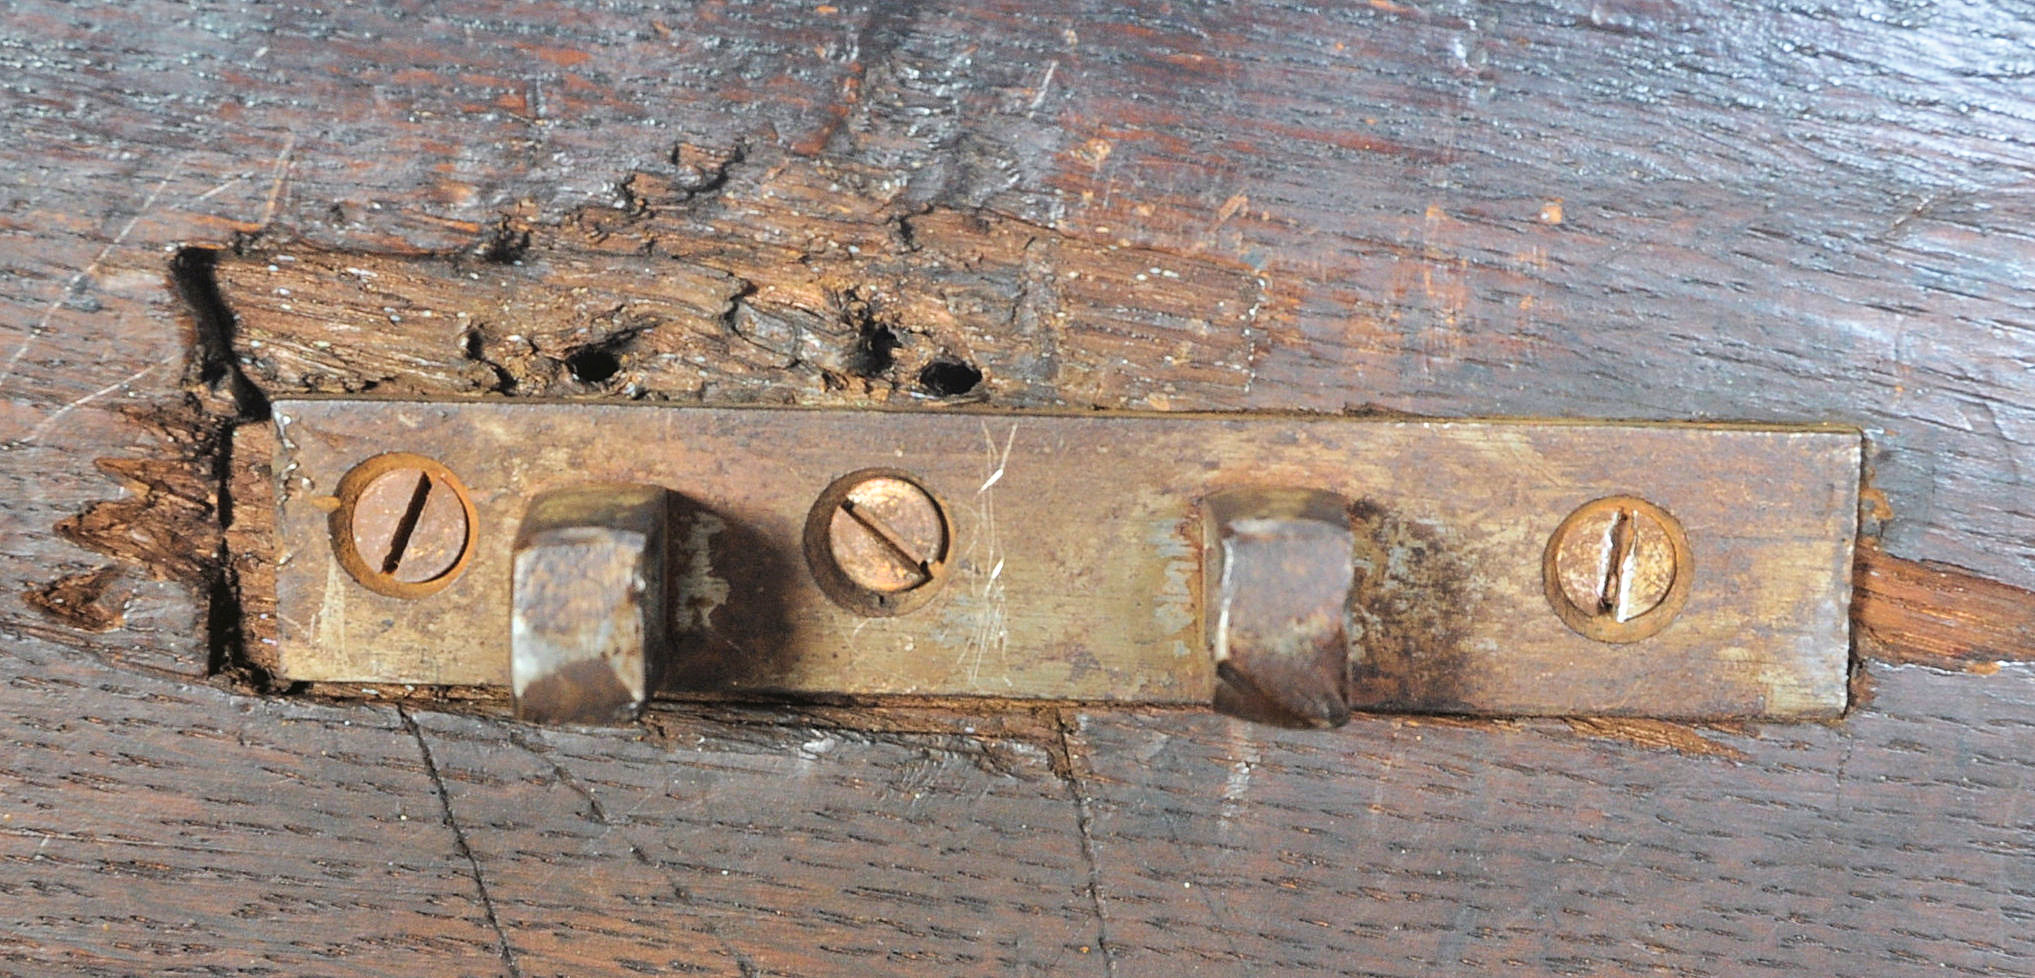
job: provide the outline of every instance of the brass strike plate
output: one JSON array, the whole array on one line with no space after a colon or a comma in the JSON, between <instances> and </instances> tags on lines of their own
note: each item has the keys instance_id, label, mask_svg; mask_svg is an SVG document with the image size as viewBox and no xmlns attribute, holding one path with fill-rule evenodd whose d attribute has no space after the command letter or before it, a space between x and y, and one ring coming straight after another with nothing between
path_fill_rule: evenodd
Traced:
<instances>
[{"instance_id":1,"label":"brass strike plate","mask_svg":"<svg viewBox=\"0 0 2035 978\"><path fill-rule=\"evenodd\" d=\"M432 684L509 684L513 548L531 498L603 482L664 488L676 499L669 536L662 695L925 694L1147 703L1209 703L1219 682L1209 635L1221 632L1204 597L1205 500L1227 491L1278 486L1340 496L1350 544L1347 703L1351 710L1691 718L1835 716L1846 706L1851 571L1861 457L1859 433L1846 429L1490 421L1415 421L1306 416L896 412L540 403L299 400L277 402L279 671L289 680ZM380 520L341 546L339 487L348 472L389 453L415 453L444 468L436 482L399 485ZM380 560L389 539L417 549L428 587L400 580L410 558ZM432 536L468 545L465 553L424 552Z\"/></svg>"}]
</instances>

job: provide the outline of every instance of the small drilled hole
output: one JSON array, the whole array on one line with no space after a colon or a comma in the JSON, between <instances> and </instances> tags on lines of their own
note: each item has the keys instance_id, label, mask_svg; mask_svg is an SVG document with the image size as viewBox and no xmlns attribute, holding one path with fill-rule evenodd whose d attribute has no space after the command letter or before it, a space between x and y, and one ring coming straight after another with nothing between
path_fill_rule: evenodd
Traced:
<instances>
[{"instance_id":1,"label":"small drilled hole","mask_svg":"<svg viewBox=\"0 0 2035 978\"><path fill-rule=\"evenodd\" d=\"M965 361L949 358L939 358L925 365L918 374L918 384L925 392L938 397L951 397L964 395L974 390L984 378L981 370Z\"/></svg>"},{"instance_id":2,"label":"small drilled hole","mask_svg":"<svg viewBox=\"0 0 2035 978\"><path fill-rule=\"evenodd\" d=\"M566 357L564 362L572 377L579 382L593 384L601 383L613 377L620 370L620 362L614 353L599 347L586 347L573 352Z\"/></svg>"}]
</instances>

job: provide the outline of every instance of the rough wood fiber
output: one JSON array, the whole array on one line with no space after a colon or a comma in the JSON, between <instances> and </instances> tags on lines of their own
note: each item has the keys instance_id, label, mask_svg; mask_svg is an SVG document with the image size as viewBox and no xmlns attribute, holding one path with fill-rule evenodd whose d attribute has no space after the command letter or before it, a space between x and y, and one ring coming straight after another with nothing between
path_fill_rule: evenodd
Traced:
<instances>
[{"instance_id":1,"label":"rough wood fiber","mask_svg":"<svg viewBox=\"0 0 2035 978\"><path fill-rule=\"evenodd\" d=\"M992 378L980 393L1002 402L1151 406L1228 404L1248 388L1264 295L1257 275L1234 259L1139 248L1124 240L1071 235L992 211L937 207L905 197L905 184L882 168L787 158L780 150L724 151L710 178L637 172L621 180L624 205L583 207L554 228L505 225L478 253L426 259L275 246L231 257L219 264L220 287L238 322L233 353L258 385L273 393L361 391L403 395L618 396L661 399L855 401L926 394L921 376L936 363L963 364ZM1152 354L1164 357L1166 370L1144 369Z\"/></svg>"},{"instance_id":2,"label":"rough wood fiber","mask_svg":"<svg viewBox=\"0 0 2035 978\"><path fill-rule=\"evenodd\" d=\"M1853 611L1861 652L1881 660L1980 671L1996 670L2003 661L2026 661L2035 656L2035 593L1981 577L1948 565L1890 558L1875 547L1860 547L1855 586L1861 590Z\"/></svg>"},{"instance_id":3,"label":"rough wood fiber","mask_svg":"<svg viewBox=\"0 0 2035 978\"><path fill-rule=\"evenodd\" d=\"M307 7L139 2L116 7L16 2L0 20L0 599L1 971L23 974L540 974L627 966L682 957L721 973L943 970L865 954L879 942L947 970L1021 970L1074 940L1057 970L1265 972L2031 974L2027 739L2035 714L2035 674L2012 662L1988 677L1874 664L1877 697L1838 726L1704 733L1735 752L1703 757L1573 736L1568 725L1376 725L1317 739L1175 714L1073 716L1064 746L1024 716L849 714L848 721L947 733L841 732L819 776L783 777L816 731L805 714L750 710L665 744L591 732L555 748L628 834L631 804L675 825L684 810L653 788L723 777L749 836L694 822L718 869L751 871L702 907L646 899L681 852L575 860L590 823L507 738L553 734L418 713L414 733L387 706L282 704L181 679L204 668L208 619L187 582L160 579L130 551L79 549L52 528L106 501L145 497L95 461L185 459L189 443L121 407L175 404L188 379L224 382L221 322L187 317L165 281L174 245L225 245L258 228L297 247L417 256L515 250L642 173L679 187L719 165L673 149L749 146L754 160L882 173L925 207L1249 270L1265 294L1248 348L1241 372L1186 372L1151 348L1117 382L1070 388L1067 401L1126 402L1179 385L1171 405L1852 421L1877 427L1875 478L1894 506L1886 552L1943 561L2016 587L2034 587L2028 257L2031 109L2024 62L2035 24L2020 4L1435 1L1356 6L972 5ZM824 808L839 824L823 855L890 885L847 893L770 834ZM934 735L988 753L970 727L1015 726L1038 747L997 753L1006 776L907 761ZM88 618L31 610L26 595L118 567ZM715 396L822 399L826 374L758 371ZM1000 898L938 930L926 922L1013 879L1045 894L1016 910ZM936 795L940 826L888 820L926 783L959 795ZM545 865L563 858L592 897L549 888ZM758 911L795 902L820 943ZM900 320L907 368L938 351ZM454 772L440 796L419 738ZM986 353L990 398L1018 396ZM1045 773L1075 779L1055 810Z\"/></svg>"}]
</instances>

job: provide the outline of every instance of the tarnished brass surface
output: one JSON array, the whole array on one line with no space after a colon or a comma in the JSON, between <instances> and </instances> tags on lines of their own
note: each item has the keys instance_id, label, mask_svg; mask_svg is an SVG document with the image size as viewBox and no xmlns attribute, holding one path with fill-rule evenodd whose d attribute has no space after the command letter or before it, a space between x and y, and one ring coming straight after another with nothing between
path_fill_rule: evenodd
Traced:
<instances>
[{"instance_id":1,"label":"tarnished brass surface","mask_svg":"<svg viewBox=\"0 0 2035 978\"><path fill-rule=\"evenodd\" d=\"M672 542L672 668L662 690L682 694L930 694L1205 704L1217 684L1202 619L1200 502L1221 489L1305 486L1347 498L1353 540L1349 706L1356 710L1725 718L1830 716L1845 706L1851 556L1856 524L1860 439L1852 430L1194 415L897 413L536 403L436 403L312 400L275 403L280 439L280 662L289 679L466 684L506 683L511 539L527 498L544 490L600 480L662 485L682 499ZM1609 645L1575 633L1552 610L1544 586L1544 550L1560 522L1587 502L1616 494L1643 497L1675 515L1697 557L1685 607L1661 633L1631 644ZM325 509L341 475L363 459L392 450L431 455L460 477L476 506L477 537L465 571L442 592L402 601L358 587L333 561ZM950 529L944 579L922 607L891 617L865 615L827 598L809 571L801 540L817 497L842 475L876 467L906 473L941 502Z\"/></svg>"},{"instance_id":2,"label":"tarnished brass surface","mask_svg":"<svg viewBox=\"0 0 2035 978\"><path fill-rule=\"evenodd\" d=\"M1685 533L1674 516L1645 500L1632 497L1611 497L1587 503L1565 519L1551 537L1544 558L1544 585L1553 611L1580 634L1604 642L1629 643L1649 637L1671 625L1685 603L1694 578L1695 560Z\"/></svg>"}]
</instances>

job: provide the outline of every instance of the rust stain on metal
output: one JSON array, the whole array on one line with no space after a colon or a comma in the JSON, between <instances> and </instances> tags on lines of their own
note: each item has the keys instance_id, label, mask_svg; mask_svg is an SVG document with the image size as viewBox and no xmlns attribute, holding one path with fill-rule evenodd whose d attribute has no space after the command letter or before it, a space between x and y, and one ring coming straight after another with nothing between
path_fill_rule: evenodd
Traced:
<instances>
[{"instance_id":1,"label":"rust stain on metal","mask_svg":"<svg viewBox=\"0 0 2035 978\"><path fill-rule=\"evenodd\" d=\"M851 610L874 617L903 614L925 603L945 573L951 530L943 508L931 494L902 471L872 468L842 477L821 493L805 525L804 548L810 570L827 595Z\"/></svg>"},{"instance_id":2,"label":"rust stain on metal","mask_svg":"<svg viewBox=\"0 0 2035 978\"><path fill-rule=\"evenodd\" d=\"M1340 726L1349 720L1349 604L1352 595L1354 538L1347 499L1321 490L1281 488L1235 488L1213 494L1202 501L1204 614L1210 651L1220 680L1215 697L1216 708L1240 716L1302 726Z\"/></svg>"},{"instance_id":3,"label":"rust stain on metal","mask_svg":"<svg viewBox=\"0 0 2035 978\"><path fill-rule=\"evenodd\" d=\"M1480 563L1480 543L1466 528L1452 534L1444 523L1419 517L1417 509L1403 512L1369 499L1359 499L1352 509L1355 536L1353 593L1351 603L1353 638L1351 701L1354 709L1386 712L1477 713L1476 698L1470 690L1477 665L1474 643L1480 639L1470 610L1484 605L1493 570L1510 570L1508 559L1497 554Z\"/></svg>"},{"instance_id":4,"label":"rust stain on metal","mask_svg":"<svg viewBox=\"0 0 2035 978\"><path fill-rule=\"evenodd\" d=\"M667 695L961 696L1182 704L1210 703L1218 689L1196 525L1199 501L1264 486L1308 488L1348 499L1348 709L1491 715L1612 715L1691 719L1828 717L1845 707L1860 442L1854 431L1814 429L1204 415L881 412L523 403L438 403L303 400L279 402L279 669L291 680L506 684L512 541L481 533L465 571L440 593L408 602L369 592L335 569L317 497L355 464L392 449L433 455L461 473L482 526L513 526L533 495L584 483L656 484L676 494ZM1565 517L1593 499L1644 494L1702 542L1703 566L1673 627L1634 644L1609 645L1573 632L1549 606L1543 572L1546 545ZM920 606L872 618L827 594L808 558L814 501L846 473L886 468L936 500L946 522L944 581L913 586L926 547L885 517L875 550L841 549L861 565L864 590L925 598ZM1336 623L1295 613L1290 634L1326 640ZM867 530L834 508L820 526L831 564L834 530ZM1761 519L1744 519L1744 499L1762 497ZM1298 711L1332 722L1333 705Z\"/></svg>"},{"instance_id":5,"label":"rust stain on metal","mask_svg":"<svg viewBox=\"0 0 2035 978\"><path fill-rule=\"evenodd\" d=\"M518 718L537 722L609 723L631 718L651 692L666 641L669 502L663 488L630 485L593 485L545 492L533 498L514 538L510 634L511 682Z\"/></svg>"},{"instance_id":6,"label":"rust stain on metal","mask_svg":"<svg viewBox=\"0 0 2035 978\"><path fill-rule=\"evenodd\" d=\"M329 526L335 560L355 581L377 593L399 598L420 598L445 588L459 575L471 553L477 528L474 507L458 477L441 462L414 452L391 452L368 458L342 476L333 499Z\"/></svg>"},{"instance_id":7,"label":"rust stain on metal","mask_svg":"<svg viewBox=\"0 0 2035 978\"><path fill-rule=\"evenodd\" d=\"M417 469L386 473L373 481L358 496L351 528L354 545L373 569L402 583L422 583L443 577L455 567L465 551L470 526L462 506L446 484Z\"/></svg>"}]
</instances>

